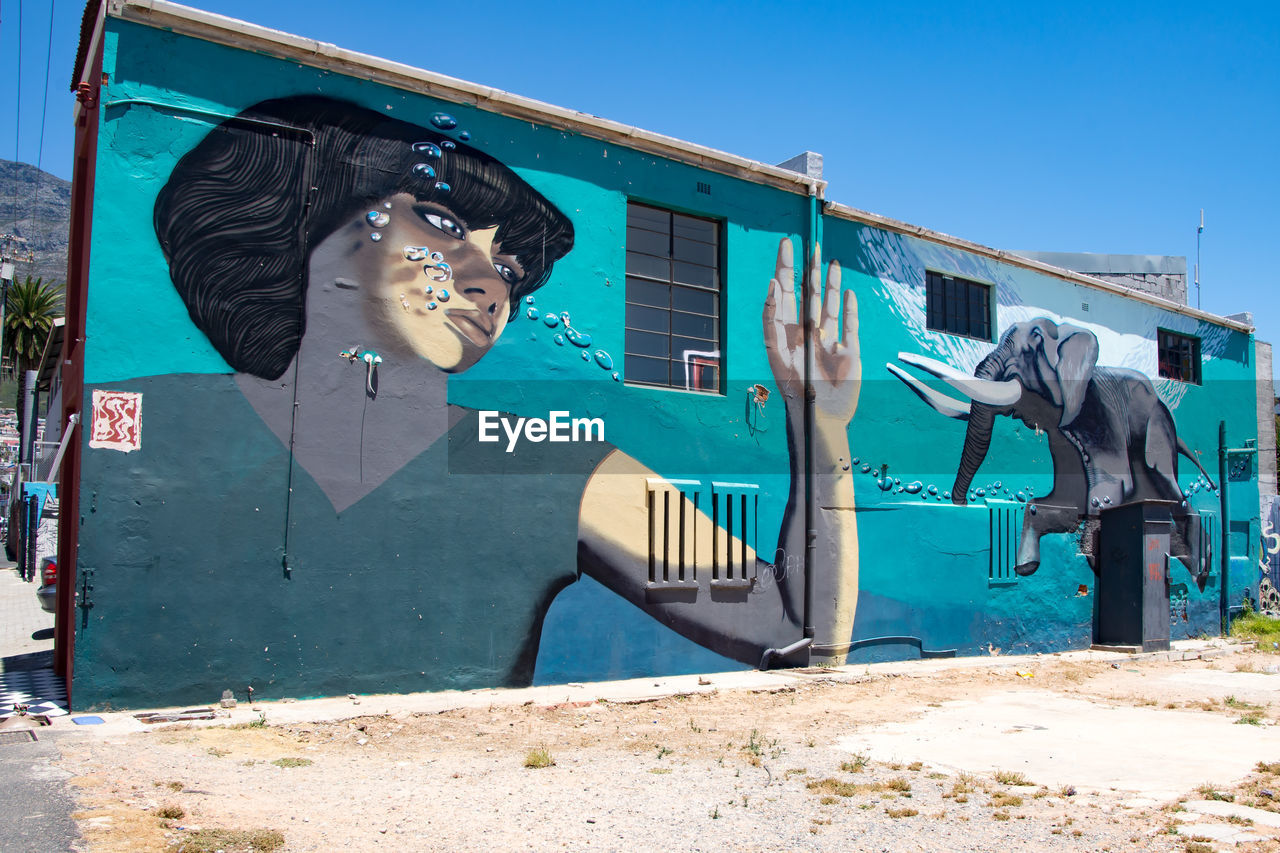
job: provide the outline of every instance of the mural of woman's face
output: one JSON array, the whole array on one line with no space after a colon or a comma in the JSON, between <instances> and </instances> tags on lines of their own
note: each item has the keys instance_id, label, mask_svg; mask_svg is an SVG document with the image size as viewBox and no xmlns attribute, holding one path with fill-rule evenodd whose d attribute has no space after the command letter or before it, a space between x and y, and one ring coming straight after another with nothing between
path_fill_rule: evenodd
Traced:
<instances>
[{"instance_id":1,"label":"mural of woman's face","mask_svg":"<svg viewBox=\"0 0 1280 853\"><path fill-rule=\"evenodd\" d=\"M375 327L391 335L396 349L410 351L450 373L466 370L486 354L500 336L508 321L511 286L524 275L517 261L495 242L497 227L473 231L445 205L422 201L402 192L361 214L359 227L363 233L350 258L364 298L364 308Z\"/></svg>"}]
</instances>

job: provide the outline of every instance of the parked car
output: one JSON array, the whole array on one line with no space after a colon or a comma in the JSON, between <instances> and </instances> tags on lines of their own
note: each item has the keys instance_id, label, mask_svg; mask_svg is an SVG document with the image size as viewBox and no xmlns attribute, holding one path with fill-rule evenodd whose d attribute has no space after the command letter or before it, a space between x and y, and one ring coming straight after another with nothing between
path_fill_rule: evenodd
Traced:
<instances>
[{"instance_id":1,"label":"parked car","mask_svg":"<svg viewBox=\"0 0 1280 853\"><path fill-rule=\"evenodd\" d=\"M51 613L55 612L56 598L56 588L57 568L56 557L50 556L42 559L40 567L41 586L37 589L36 594L43 610Z\"/></svg>"}]
</instances>

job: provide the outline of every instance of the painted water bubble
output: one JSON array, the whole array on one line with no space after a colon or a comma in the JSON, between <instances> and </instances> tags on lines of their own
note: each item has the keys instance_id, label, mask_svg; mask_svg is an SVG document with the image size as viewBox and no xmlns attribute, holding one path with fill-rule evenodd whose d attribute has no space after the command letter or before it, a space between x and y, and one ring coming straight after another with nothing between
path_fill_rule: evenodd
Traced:
<instances>
[{"instance_id":1,"label":"painted water bubble","mask_svg":"<svg viewBox=\"0 0 1280 853\"><path fill-rule=\"evenodd\" d=\"M893 481L889 478L877 479L877 483L881 490L886 492L891 490L895 487Z\"/></svg>"},{"instance_id":2,"label":"painted water bubble","mask_svg":"<svg viewBox=\"0 0 1280 853\"><path fill-rule=\"evenodd\" d=\"M438 301L442 302L446 302L450 300L451 296L449 291L445 289L442 289L438 292L437 297Z\"/></svg>"},{"instance_id":3,"label":"painted water bubble","mask_svg":"<svg viewBox=\"0 0 1280 853\"><path fill-rule=\"evenodd\" d=\"M449 264L442 262L435 262L424 265L423 271L432 280L438 282L444 282L452 279L452 270Z\"/></svg>"},{"instance_id":4,"label":"painted water bubble","mask_svg":"<svg viewBox=\"0 0 1280 853\"><path fill-rule=\"evenodd\" d=\"M938 495L938 489L936 485L931 484L927 488L928 493L931 495Z\"/></svg>"},{"instance_id":5,"label":"painted water bubble","mask_svg":"<svg viewBox=\"0 0 1280 853\"><path fill-rule=\"evenodd\" d=\"M403 249L403 255L407 261L423 261L427 256L427 247L423 247L406 245Z\"/></svg>"},{"instance_id":6,"label":"painted water bubble","mask_svg":"<svg viewBox=\"0 0 1280 853\"><path fill-rule=\"evenodd\" d=\"M611 356L605 351L601 349L596 349L593 355L596 362L600 367L606 370L611 370L614 365Z\"/></svg>"},{"instance_id":7,"label":"painted water bubble","mask_svg":"<svg viewBox=\"0 0 1280 853\"><path fill-rule=\"evenodd\" d=\"M374 242L379 242L382 238L382 234L379 232L374 232L370 234L370 239Z\"/></svg>"},{"instance_id":8,"label":"painted water bubble","mask_svg":"<svg viewBox=\"0 0 1280 853\"><path fill-rule=\"evenodd\" d=\"M612 379L615 381L620 381L621 379L620 373L616 371L612 373Z\"/></svg>"},{"instance_id":9,"label":"painted water bubble","mask_svg":"<svg viewBox=\"0 0 1280 853\"><path fill-rule=\"evenodd\" d=\"M535 308L531 307L527 309L527 318L531 320L537 320L539 317L539 311Z\"/></svg>"},{"instance_id":10,"label":"painted water bubble","mask_svg":"<svg viewBox=\"0 0 1280 853\"><path fill-rule=\"evenodd\" d=\"M901 481L898 477L893 480L893 484L896 486L900 486L901 485Z\"/></svg>"},{"instance_id":11,"label":"painted water bubble","mask_svg":"<svg viewBox=\"0 0 1280 853\"><path fill-rule=\"evenodd\" d=\"M554 343L558 345L563 346L565 342L563 334L558 333L553 336Z\"/></svg>"},{"instance_id":12,"label":"painted water bubble","mask_svg":"<svg viewBox=\"0 0 1280 853\"><path fill-rule=\"evenodd\" d=\"M457 127L458 122L454 117L447 113L439 112L432 115L430 119L432 125L442 130L451 130Z\"/></svg>"},{"instance_id":13,"label":"painted water bubble","mask_svg":"<svg viewBox=\"0 0 1280 853\"><path fill-rule=\"evenodd\" d=\"M997 481L992 484L993 490L1000 490L1002 487L1002 481Z\"/></svg>"},{"instance_id":14,"label":"painted water bubble","mask_svg":"<svg viewBox=\"0 0 1280 853\"><path fill-rule=\"evenodd\" d=\"M535 297L532 295L527 295L524 300L526 304L533 305L535 302Z\"/></svg>"},{"instance_id":15,"label":"painted water bubble","mask_svg":"<svg viewBox=\"0 0 1280 853\"><path fill-rule=\"evenodd\" d=\"M559 323L559 315L549 312L542 316L543 321L548 328L555 328Z\"/></svg>"},{"instance_id":16,"label":"painted water bubble","mask_svg":"<svg viewBox=\"0 0 1280 853\"><path fill-rule=\"evenodd\" d=\"M1090 504L1094 507L1099 507L1101 504L1100 500L1096 496L1090 499Z\"/></svg>"},{"instance_id":17,"label":"painted water bubble","mask_svg":"<svg viewBox=\"0 0 1280 853\"><path fill-rule=\"evenodd\" d=\"M949 491L945 491L942 496L945 500L950 500L951 498L951 492Z\"/></svg>"},{"instance_id":18,"label":"painted water bubble","mask_svg":"<svg viewBox=\"0 0 1280 853\"><path fill-rule=\"evenodd\" d=\"M435 189L440 192L447 192L451 191L451 186L447 183L443 181L437 181L435 184Z\"/></svg>"},{"instance_id":19,"label":"painted water bubble","mask_svg":"<svg viewBox=\"0 0 1280 853\"><path fill-rule=\"evenodd\" d=\"M413 151L428 157L437 158L441 157L441 149L436 144L429 142L418 142L411 147Z\"/></svg>"},{"instance_id":20,"label":"painted water bubble","mask_svg":"<svg viewBox=\"0 0 1280 853\"><path fill-rule=\"evenodd\" d=\"M565 338L578 347L589 347L592 343L592 337L588 334L566 326L565 333Z\"/></svg>"},{"instance_id":21,"label":"painted water bubble","mask_svg":"<svg viewBox=\"0 0 1280 853\"><path fill-rule=\"evenodd\" d=\"M424 293L426 296L430 296L434 293L434 289L432 285L427 285L424 289Z\"/></svg>"},{"instance_id":22,"label":"painted water bubble","mask_svg":"<svg viewBox=\"0 0 1280 853\"><path fill-rule=\"evenodd\" d=\"M903 487L903 490L909 494L919 494L924 487L924 484L919 481L913 481Z\"/></svg>"},{"instance_id":23,"label":"painted water bubble","mask_svg":"<svg viewBox=\"0 0 1280 853\"><path fill-rule=\"evenodd\" d=\"M366 221L372 226L378 228L385 227L390 221L389 215L383 211L373 210L366 213Z\"/></svg>"},{"instance_id":24,"label":"painted water bubble","mask_svg":"<svg viewBox=\"0 0 1280 853\"><path fill-rule=\"evenodd\" d=\"M458 134L459 138L463 141L469 141L471 138L471 134L467 131L463 130Z\"/></svg>"},{"instance_id":25,"label":"painted water bubble","mask_svg":"<svg viewBox=\"0 0 1280 853\"><path fill-rule=\"evenodd\" d=\"M456 145L453 141L449 140L442 140L441 147L446 150L452 150L456 149Z\"/></svg>"},{"instance_id":26,"label":"painted water bubble","mask_svg":"<svg viewBox=\"0 0 1280 853\"><path fill-rule=\"evenodd\" d=\"M1029 505L1029 510L1032 515L1035 515L1037 512L1037 505L1033 504Z\"/></svg>"},{"instance_id":27,"label":"painted water bubble","mask_svg":"<svg viewBox=\"0 0 1280 853\"><path fill-rule=\"evenodd\" d=\"M570 326L571 318L569 312L565 311L560 313L561 319L566 326Z\"/></svg>"},{"instance_id":28,"label":"painted water bubble","mask_svg":"<svg viewBox=\"0 0 1280 853\"><path fill-rule=\"evenodd\" d=\"M861 460L857 457L855 457L851 459L851 464L854 465L859 465Z\"/></svg>"},{"instance_id":29,"label":"painted water bubble","mask_svg":"<svg viewBox=\"0 0 1280 853\"><path fill-rule=\"evenodd\" d=\"M588 361L591 359L591 355L585 350L581 350L581 356L584 361Z\"/></svg>"},{"instance_id":30,"label":"painted water bubble","mask_svg":"<svg viewBox=\"0 0 1280 853\"><path fill-rule=\"evenodd\" d=\"M426 163L417 163L411 170L414 176L423 179L434 179L436 176L436 171L432 166Z\"/></svg>"},{"instance_id":31,"label":"painted water bubble","mask_svg":"<svg viewBox=\"0 0 1280 853\"><path fill-rule=\"evenodd\" d=\"M979 497L986 497L986 490L981 488L976 490L976 495Z\"/></svg>"},{"instance_id":32,"label":"painted water bubble","mask_svg":"<svg viewBox=\"0 0 1280 853\"><path fill-rule=\"evenodd\" d=\"M428 310L434 310L438 307L436 301L429 301L426 306Z\"/></svg>"},{"instance_id":33,"label":"painted water bubble","mask_svg":"<svg viewBox=\"0 0 1280 853\"><path fill-rule=\"evenodd\" d=\"M1024 492L1020 491L1015 494L1016 499L1020 502L1026 502L1028 498Z\"/></svg>"},{"instance_id":34,"label":"painted water bubble","mask_svg":"<svg viewBox=\"0 0 1280 853\"><path fill-rule=\"evenodd\" d=\"M863 464L860 468L861 472L865 474L871 472L871 464ZM857 460L854 460L856 464Z\"/></svg>"}]
</instances>

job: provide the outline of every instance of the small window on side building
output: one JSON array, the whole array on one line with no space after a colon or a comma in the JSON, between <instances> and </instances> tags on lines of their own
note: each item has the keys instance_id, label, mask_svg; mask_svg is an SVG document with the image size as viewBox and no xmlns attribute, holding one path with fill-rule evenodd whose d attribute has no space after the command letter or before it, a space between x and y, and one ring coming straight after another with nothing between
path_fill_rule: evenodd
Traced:
<instances>
[{"instance_id":1,"label":"small window on side building","mask_svg":"<svg viewBox=\"0 0 1280 853\"><path fill-rule=\"evenodd\" d=\"M693 391L717 393L721 390L722 360L720 333L721 286L719 228L718 222L636 203L627 204L625 348L624 376L627 383L680 388Z\"/></svg>"},{"instance_id":2,"label":"small window on side building","mask_svg":"<svg viewBox=\"0 0 1280 853\"><path fill-rule=\"evenodd\" d=\"M1198 338L1162 329L1158 329L1158 368L1160 377L1200 385L1201 381L1201 367L1200 342Z\"/></svg>"},{"instance_id":3,"label":"small window on side building","mask_svg":"<svg viewBox=\"0 0 1280 853\"><path fill-rule=\"evenodd\" d=\"M927 310L927 329L989 341L991 340L991 307L990 303L991 287L986 284L927 270L926 276Z\"/></svg>"}]
</instances>

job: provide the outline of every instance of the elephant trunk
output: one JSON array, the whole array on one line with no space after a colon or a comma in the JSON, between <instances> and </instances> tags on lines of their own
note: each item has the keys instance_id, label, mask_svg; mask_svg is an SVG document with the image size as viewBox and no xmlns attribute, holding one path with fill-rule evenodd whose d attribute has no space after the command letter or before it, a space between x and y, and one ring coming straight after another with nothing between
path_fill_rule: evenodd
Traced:
<instances>
[{"instance_id":1,"label":"elephant trunk","mask_svg":"<svg viewBox=\"0 0 1280 853\"><path fill-rule=\"evenodd\" d=\"M974 400L971 405L965 441L957 474L952 490L952 502L956 505L967 505L968 490L989 449L996 411L993 406ZM975 377L982 379L994 379L999 374L1007 345L1007 341L982 360L975 370Z\"/></svg>"}]
</instances>

